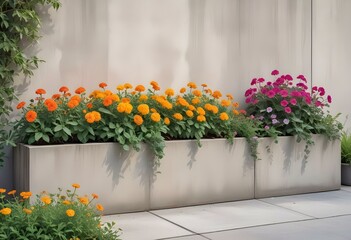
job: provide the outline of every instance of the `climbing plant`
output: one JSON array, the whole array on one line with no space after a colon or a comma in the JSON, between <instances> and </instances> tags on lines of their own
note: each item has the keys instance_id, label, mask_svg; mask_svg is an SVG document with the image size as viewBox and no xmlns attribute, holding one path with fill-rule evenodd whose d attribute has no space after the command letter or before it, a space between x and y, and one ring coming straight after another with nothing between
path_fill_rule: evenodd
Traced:
<instances>
[{"instance_id":1,"label":"climbing plant","mask_svg":"<svg viewBox=\"0 0 351 240\"><path fill-rule=\"evenodd\" d=\"M11 102L16 99L16 94L14 86L14 78L19 75L24 77L33 75L33 70L37 68L41 61L37 56L26 54L28 48L32 47L36 43L40 37L40 29L41 23L39 13L39 9L45 7L52 7L57 10L60 6L59 0L1 0L0 3L0 165L2 167L5 155L4 151L5 145L14 145L14 138L11 127L10 115L12 111Z\"/></svg>"}]
</instances>

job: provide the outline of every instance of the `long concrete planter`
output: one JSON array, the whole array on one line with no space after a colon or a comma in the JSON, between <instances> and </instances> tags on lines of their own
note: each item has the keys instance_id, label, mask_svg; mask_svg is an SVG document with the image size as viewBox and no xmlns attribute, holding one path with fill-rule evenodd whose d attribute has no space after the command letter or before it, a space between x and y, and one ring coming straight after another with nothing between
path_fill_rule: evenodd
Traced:
<instances>
[{"instance_id":1,"label":"long concrete planter","mask_svg":"<svg viewBox=\"0 0 351 240\"><path fill-rule=\"evenodd\" d=\"M296 143L296 137L279 137L278 144L274 143L272 139L268 138L259 139L258 153L261 160L255 161L255 198L260 198L314 192L340 189L340 140L331 141L320 135L314 135L312 140L316 143L312 147L308 158L304 161L304 150L305 142Z\"/></svg>"},{"instance_id":2,"label":"long concrete planter","mask_svg":"<svg viewBox=\"0 0 351 240\"><path fill-rule=\"evenodd\" d=\"M251 199L254 197L254 162L250 155L246 140L238 137L231 146L225 139L221 139L201 140L202 147L198 147L196 141L167 141L166 146L165 157L161 160L160 173L153 176L150 188L150 199L151 209L167 208L228 201Z\"/></svg>"},{"instance_id":3,"label":"long concrete planter","mask_svg":"<svg viewBox=\"0 0 351 240\"><path fill-rule=\"evenodd\" d=\"M91 143L87 144L54 145L44 146L31 146L21 144L15 148L14 156L15 188L19 191L31 191L36 194L45 190L49 192L57 192L58 187L66 189L71 187L71 183L79 183L81 187L78 192L82 194L88 194L95 193L99 195L99 202L104 205L105 214L147 210L149 209L149 182L150 170L149 163L153 161L147 157L149 156L144 146L140 152L130 151L124 151L119 144L113 143Z\"/></svg>"}]
</instances>

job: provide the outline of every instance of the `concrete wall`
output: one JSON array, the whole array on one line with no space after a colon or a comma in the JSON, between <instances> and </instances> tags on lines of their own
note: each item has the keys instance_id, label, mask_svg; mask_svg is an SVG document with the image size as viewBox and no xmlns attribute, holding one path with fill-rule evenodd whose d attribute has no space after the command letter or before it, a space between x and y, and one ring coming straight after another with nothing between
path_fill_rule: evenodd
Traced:
<instances>
[{"instance_id":1,"label":"concrete wall","mask_svg":"<svg viewBox=\"0 0 351 240\"><path fill-rule=\"evenodd\" d=\"M278 69L283 73L289 73L293 75L303 74L309 79L313 78L313 84L325 85L334 98L335 104L333 112L350 112L344 97L347 93L347 70L351 48L348 43L351 36L351 31L348 25L350 18L351 1L346 0L144 0L61 0L62 8L57 12L51 9L47 12L43 10L43 37L33 52L46 61L39 68L32 79L18 78L17 87L21 99L28 100L34 97L34 91L38 88L44 88L49 93L55 93L63 84L73 89L83 86L90 90L96 88L99 82L106 81L112 90L120 83L147 84L152 80L158 81L163 89L170 87L179 88L183 86L189 81L208 84L211 88L221 90L225 93L232 93L238 102L243 102L243 93L253 77L262 76L269 78L271 70ZM9 182L11 178L11 163L7 163L8 168L0 169L0 186Z\"/></svg>"}]
</instances>

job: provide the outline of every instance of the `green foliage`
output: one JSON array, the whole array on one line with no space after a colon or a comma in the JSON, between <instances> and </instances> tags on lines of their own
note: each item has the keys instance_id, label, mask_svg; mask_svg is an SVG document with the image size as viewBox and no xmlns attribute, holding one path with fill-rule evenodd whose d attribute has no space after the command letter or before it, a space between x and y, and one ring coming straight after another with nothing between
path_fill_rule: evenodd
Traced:
<instances>
[{"instance_id":1,"label":"green foliage","mask_svg":"<svg viewBox=\"0 0 351 240\"><path fill-rule=\"evenodd\" d=\"M29 200L31 196L31 192L22 192L19 197L15 197L9 200L5 200L5 189L0 189L0 239L16 240L21 239L25 240L40 239L60 239L64 240L68 239L93 240L91 239L110 240L119 240L120 230L113 230L114 223L109 223L101 224L101 217L99 213L104 208L99 204L94 205L93 200L99 197L93 193L91 199L87 197L77 197L76 188L73 190L68 190L63 194L61 190L56 194L43 193L37 196L31 205ZM14 192L9 192L6 194L15 196Z\"/></svg>"},{"instance_id":2,"label":"green foliage","mask_svg":"<svg viewBox=\"0 0 351 240\"><path fill-rule=\"evenodd\" d=\"M16 98L14 87L14 77L21 73L30 76L33 74L33 69L36 69L41 61L35 56L28 56L24 51L33 45L40 37L39 33L40 25L40 21L37 9L40 6L44 6L49 5L58 10L60 5L58 0L2 0L0 4L0 90L0 166L2 165L4 156L4 147L7 145L14 145L12 132L9 132L12 124L9 120L9 116L12 111L11 104Z\"/></svg>"},{"instance_id":3,"label":"green foliage","mask_svg":"<svg viewBox=\"0 0 351 240\"><path fill-rule=\"evenodd\" d=\"M345 132L342 134L341 141L341 162L344 163L351 164L351 135Z\"/></svg>"}]
</instances>

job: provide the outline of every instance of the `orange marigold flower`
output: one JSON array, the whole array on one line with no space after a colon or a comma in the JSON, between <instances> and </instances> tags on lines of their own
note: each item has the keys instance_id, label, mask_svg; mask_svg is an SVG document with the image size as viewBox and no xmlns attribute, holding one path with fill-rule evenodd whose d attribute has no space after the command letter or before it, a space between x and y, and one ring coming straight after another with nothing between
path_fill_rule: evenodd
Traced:
<instances>
[{"instance_id":1,"label":"orange marigold flower","mask_svg":"<svg viewBox=\"0 0 351 240\"><path fill-rule=\"evenodd\" d=\"M64 93L63 96L68 97L72 96L71 95L71 93L67 92L68 93Z\"/></svg>"},{"instance_id":2,"label":"orange marigold flower","mask_svg":"<svg viewBox=\"0 0 351 240\"><path fill-rule=\"evenodd\" d=\"M12 190L8 192L8 195L14 195L16 192L16 190Z\"/></svg>"},{"instance_id":3,"label":"orange marigold flower","mask_svg":"<svg viewBox=\"0 0 351 240\"><path fill-rule=\"evenodd\" d=\"M78 198L81 203L85 205L88 205L89 203L89 199L86 197L82 197Z\"/></svg>"},{"instance_id":4,"label":"orange marigold flower","mask_svg":"<svg viewBox=\"0 0 351 240\"><path fill-rule=\"evenodd\" d=\"M196 109L195 106L191 105L189 105L188 108L189 110L194 111Z\"/></svg>"},{"instance_id":5,"label":"orange marigold flower","mask_svg":"<svg viewBox=\"0 0 351 240\"><path fill-rule=\"evenodd\" d=\"M108 106L112 105L113 101L112 97L110 96L106 96L108 97L105 97L103 101L103 105L107 107Z\"/></svg>"},{"instance_id":6,"label":"orange marigold flower","mask_svg":"<svg viewBox=\"0 0 351 240\"><path fill-rule=\"evenodd\" d=\"M150 84L151 86L152 84L153 89L157 91L158 90L160 90L159 84L155 81L151 81Z\"/></svg>"},{"instance_id":7,"label":"orange marigold flower","mask_svg":"<svg viewBox=\"0 0 351 240\"><path fill-rule=\"evenodd\" d=\"M138 111L143 115L145 115L149 113L149 106L146 104L140 104L137 108Z\"/></svg>"},{"instance_id":8,"label":"orange marigold flower","mask_svg":"<svg viewBox=\"0 0 351 240\"><path fill-rule=\"evenodd\" d=\"M205 88L206 86L207 88L207 84L201 84L201 86Z\"/></svg>"},{"instance_id":9,"label":"orange marigold flower","mask_svg":"<svg viewBox=\"0 0 351 240\"><path fill-rule=\"evenodd\" d=\"M239 115L240 114L238 110L234 109L233 112L235 115Z\"/></svg>"},{"instance_id":10,"label":"orange marigold flower","mask_svg":"<svg viewBox=\"0 0 351 240\"><path fill-rule=\"evenodd\" d=\"M69 217L74 217L75 215L75 211L73 209L70 209L66 210L66 215Z\"/></svg>"},{"instance_id":11,"label":"orange marigold flower","mask_svg":"<svg viewBox=\"0 0 351 240\"><path fill-rule=\"evenodd\" d=\"M77 189L80 188L80 184L76 183L74 183L73 182L72 187Z\"/></svg>"},{"instance_id":12,"label":"orange marigold flower","mask_svg":"<svg viewBox=\"0 0 351 240\"><path fill-rule=\"evenodd\" d=\"M217 99L220 99L218 98L222 97L222 95L220 91L217 90L213 92L212 96Z\"/></svg>"},{"instance_id":13,"label":"orange marigold flower","mask_svg":"<svg viewBox=\"0 0 351 240\"><path fill-rule=\"evenodd\" d=\"M229 100L233 100L233 96L230 94L228 94L226 95Z\"/></svg>"},{"instance_id":14,"label":"orange marigold flower","mask_svg":"<svg viewBox=\"0 0 351 240\"><path fill-rule=\"evenodd\" d=\"M226 100L224 98L221 102L221 105L225 107L229 107L231 105L231 101L230 100Z\"/></svg>"},{"instance_id":15,"label":"orange marigold flower","mask_svg":"<svg viewBox=\"0 0 351 240\"><path fill-rule=\"evenodd\" d=\"M92 195L93 199L98 199L99 197L97 194L93 193Z\"/></svg>"},{"instance_id":16,"label":"orange marigold flower","mask_svg":"<svg viewBox=\"0 0 351 240\"><path fill-rule=\"evenodd\" d=\"M73 98L72 96L70 100L75 100L79 102L81 101L81 97L78 95L74 95Z\"/></svg>"},{"instance_id":17,"label":"orange marigold flower","mask_svg":"<svg viewBox=\"0 0 351 240\"><path fill-rule=\"evenodd\" d=\"M2 188L0 188L0 194L7 192L6 191L6 189Z\"/></svg>"},{"instance_id":18,"label":"orange marigold flower","mask_svg":"<svg viewBox=\"0 0 351 240\"><path fill-rule=\"evenodd\" d=\"M200 103L200 99L196 97L197 98L192 99L192 104L194 104L195 105Z\"/></svg>"},{"instance_id":19,"label":"orange marigold flower","mask_svg":"<svg viewBox=\"0 0 351 240\"><path fill-rule=\"evenodd\" d=\"M95 118L94 114L91 113L93 112L89 112L85 114L85 118L88 123L94 123L95 122Z\"/></svg>"},{"instance_id":20,"label":"orange marigold flower","mask_svg":"<svg viewBox=\"0 0 351 240\"><path fill-rule=\"evenodd\" d=\"M238 108L239 107L239 103L238 102L234 102L233 105L234 108Z\"/></svg>"},{"instance_id":21,"label":"orange marigold flower","mask_svg":"<svg viewBox=\"0 0 351 240\"><path fill-rule=\"evenodd\" d=\"M125 112L126 108L126 103L122 102L118 104L117 107L117 111L121 113Z\"/></svg>"},{"instance_id":22,"label":"orange marigold flower","mask_svg":"<svg viewBox=\"0 0 351 240\"><path fill-rule=\"evenodd\" d=\"M41 200L44 204L48 205L51 204L51 200L52 201L50 197L48 196L43 196L42 198L41 196Z\"/></svg>"},{"instance_id":23,"label":"orange marigold flower","mask_svg":"<svg viewBox=\"0 0 351 240\"><path fill-rule=\"evenodd\" d=\"M206 121L206 117L203 115L198 115L197 118L198 123L199 122L203 122Z\"/></svg>"},{"instance_id":24,"label":"orange marigold flower","mask_svg":"<svg viewBox=\"0 0 351 240\"><path fill-rule=\"evenodd\" d=\"M25 208L24 207L23 212L25 212L27 214L31 214L32 212L32 210Z\"/></svg>"},{"instance_id":25,"label":"orange marigold flower","mask_svg":"<svg viewBox=\"0 0 351 240\"><path fill-rule=\"evenodd\" d=\"M97 204L96 207L97 210L99 211L103 211L104 209L104 208L101 204Z\"/></svg>"},{"instance_id":26,"label":"orange marigold flower","mask_svg":"<svg viewBox=\"0 0 351 240\"><path fill-rule=\"evenodd\" d=\"M158 111L154 108L152 108L149 110L153 113L156 113Z\"/></svg>"},{"instance_id":27,"label":"orange marigold flower","mask_svg":"<svg viewBox=\"0 0 351 240\"><path fill-rule=\"evenodd\" d=\"M126 103L125 113L130 114L132 111L133 107L134 106L129 103Z\"/></svg>"},{"instance_id":28,"label":"orange marigold flower","mask_svg":"<svg viewBox=\"0 0 351 240\"><path fill-rule=\"evenodd\" d=\"M81 87L80 87L76 89L75 92L77 94L81 94L85 92L87 90L85 88Z\"/></svg>"},{"instance_id":29,"label":"orange marigold flower","mask_svg":"<svg viewBox=\"0 0 351 240\"><path fill-rule=\"evenodd\" d=\"M58 106L56 102L52 99L46 99L44 103L46 106L49 112L52 112L56 110Z\"/></svg>"},{"instance_id":30,"label":"orange marigold flower","mask_svg":"<svg viewBox=\"0 0 351 240\"><path fill-rule=\"evenodd\" d=\"M191 116L192 118L194 114L193 113L191 110L187 110L186 113L187 116L191 118Z\"/></svg>"},{"instance_id":31,"label":"orange marigold flower","mask_svg":"<svg viewBox=\"0 0 351 240\"><path fill-rule=\"evenodd\" d=\"M9 208L4 208L0 210L0 213L4 215L8 215L11 214L12 210Z\"/></svg>"},{"instance_id":32,"label":"orange marigold flower","mask_svg":"<svg viewBox=\"0 0 351 240\"><path fill-rule=\"evenodd\" d=\"M116 89L120 91L124 90L124 85L120 84L122 85L118 85Z\"/></svg>"},{"instance_id":33,"label":"orange marigold flower","mask_svg":"<svg viewBox=\"0 0 351 240\"><path fill-rule=\"evenodd\" d=\"M211 111L215 114L219 113L218 112L218 107L213 105L212 108L212 110Z\"/></svg>"},{"instance_id":34,"label":"orange marigold flower","mask_svg":"<svg viewBox=\"0 0 351 240\"><path fill-rule=\"evenodd\" d=\"M184 87L180 89L180 93L185 93L186 91L186 87L185 89Z\"/></svg>"},{"instance_id":35,"label":"orange marigold flower","mask_svg":"<svg viewBox=\"0 0 351 240\"><path fill-rule=\"evenodd\" d=\"M134 123L139 126L143 123L143 118L139 115L135 115L134 118Z\"/></svg>"},{"instance_id":36,"label":"orange marigold flower","mask_svg":"<svg viewBox=\"0 0 351 240\"><path fill-rule=\"evenodd\" d=\"M26 113L25 117L28 123L29 121L30 123L35 121L37 117L37 113L35 111L31 110L30 110Z\"/></svg>"},{"instance_id":37,"label":"orange marigold flower","mask_svg":"<svg viewBox=\"0 0 351 240\"><path fill-rule=\"evenodd\" d=\"M189 104L184 98L180 97L178 97L177 102L179 104L182 106L186 107L190 105Z\"/></svg>"},{"instance_id":38,"label":"orange marigold flower","mask_svg":"<svg viewBox=\"0 0 351 240\"><path fill-rule=\"evenodd\" d=\"M101 82L99 85L100 88L104 88L108 86L107 85L105 82Z\"/></svg>"},{"instance_id":39,"label":"orange marigold flower","mask_svg":"<svg viewBox=\"0 0 351 240\"><path fill-rule=\"evenodd\" d=\"M163 101L162 101L161 105L163 106L161 107L168 109L172 109L173 106L172 103L168 102L170 101L165 100Z\"/></svg>"},{"instance_id":40,"label":"orange marigold flower","mask_svg":"<svg viewBox=\"0 0 351 240\"><path fill-rule=\"evenodd\" d=\"M23 101L19 103L16 107L18 109L22 109L25 105L26 103Z\"/></svg>"},{"instance_id":41,"label":"orange marigold flower","mask_svg":"<svg viewBox=\"0 0 351 240\"><path fill-rule=\"evenodd\" d=\"M61 203L65 205L70 205L72 203L68 200L65 200Z\"/></svg>"},{"instance_id":42,"label":"orange marigold flower","mask_svg":"<svg viewBox=\"0 0 351 240\"><path fill-rule=\"evenodd\" d=\"M138 85L135 87L135 91L140 92L141 92L145 91L145 87L142 85Z\"/></svg>"},{"instance_id":43,"label":"orange marigold flower","mask_svg":"<svg viewBox=\"0 0 351 240\"><path fill-rule=\"evenodd\" d=\"M190 82L186 85L190 88L196 89L195 88L197 87L195 83L194 82Z\"/></svg>"},{"instance_id":44,"label":"orange marigold flower","mask_svg":"<svg viewBox=\"0 0 351 240\"><path fill-rule=\"evenodd\" d=\"M210 89L205 89L205 91L204 89L205 93L212 95L212 90Z\"/></svg>"},{"instance_id":45,"label":"orange marigold flower","mask_svg":"<svg viewBox=\"0 0 351 240\"><path fill-rule=\"evenodd\" d=\"M166 88L165 94L168 96L173 96L175 94L173 89L169 88L167 90Z\"/></svg>"},{"instance_id":46,"label":"orange marigold flower","mask_svg":"<svg viewBox=\"0 0 351 240\"><path fill-rule=\"evenodd\" d=\"M72 109L79 105L79 102L78 101L73 99L73 100L68 101L67 106Z\"/></svg>"},{"instance_id":47,"label":"orange marigold flower","mask_svg":"<svg viewBox=\"0 0 351 240\"><path fill-rule=\"evenodd\" d=\"M116 101L120 101L120 99L118 95L114 94L113 94L109 97L111 97L113 101L118 102Z\"/></svg>"},{"instance_id":48,"label":"orange marigold flower","mask_svg":"<svg viewBox=\"0 0 351 240\"><path fill-rule=\"evenodd\" d=\"M69 91L69 88L65 86L61 86L63 87L59 88L59 92L61 92L65 93Z\"/></svg>"},{"instance_id":49,"label":"orange marigold flower","mask_svg":"<svg viewBox=\"0 0 351 240\"><path fill-rule=\"evenodd\" d=\"M54 94L51 96L53 97L51 98L56 100L60 98L61 96L61 94Z\"/></svg>"},{"instance_id":50,"label":"orange marigold flower","mask_svg":"<svg viewBox=\"0 0 351 240\"><path fill-rule=\"evenodd\" d=\"M205 110L201 107L198 107L197 109L197 113L200 115L205 115L206 114Z\"/></svg>"},{"instance_id":51,"label":"orange marigold flower","mask_svg":"<svg viewBox=\"0 0 351 240\"><path fill-rule=\"evenodd\" d=\"M204 107L207 111L212 111L213 105L212 105L208 103L206 103Z\"/></svg>"},{"instance_id":52,"label":"orange marigold flower","mask_svg":"<svg viewBox=\"0 0 351 240\"><path fill-rule=\"evenodd\" d=\"M93 104L91 103L87 103L87 105L86 105L88 109L89 109L93 108Z\"/></svg>"},{"instance_id":53,"label":"orange marigold flower","mask_svg":"<svg viewBox=\"0 0 351 240\"><path fill-rule=\"evenodd\" d=\"M151 117L152 121L157 122L159 122L161 118L159 113L155 112L153 112L150 117Z\"/></svg>"},{"instance_id":54,"label":"orange marigold flower","mask_svg":"<svg viewBox=\"0 0 351 240\"><path fill-rule=\"evenodd\" d=\"M94 111L90 112L94 115L94 121L97 122L101 120L101 114L100 113L96 111Z\"/></svg>"},{"instance_id":55,"label":"orange marigold flower","mask_svg":"<svg viewBox=\"0 0 351 240\"><path fill-rule=\"evenodd\" d=\"M44 89L40 88L36 90L35 93L40 95L45 94L46 94L46 91Z\"/></svg>"},{"instance_id":56,"label":"orange marigold flower","mask_svg":"<svg viewBox=\"0 0 351 240\"><path fill-rule=\"evenodd\" d=\"M105 96L109 96L113 94L113 92L109 90L105 90L104 92Z\"/></svg>"},{"instance_id":57,"label":"orange marigold flower","mask_svg":"<svg viewBox=\"0 0 351 240\"><path fill-rule=\"evenodd\" d=\"M129 89L133 88L131 84L129 83L125 83L124 85L125 89Z\"/></svg>"},{"instance_id":58,"label":"orange marigold flower","mask_svg":"<svg viewBox=\"0 0 351 240\"><path fill-rule=\"evenodd\" d=\"M246 115L247 112L243 109L242 108L239 112L242 114Z\"/></svg>"},{"instance_id":59,"label":"orange marigold flower","mask_svg":"<svg viewBox=\"0 0 351 240\"><path fill-rule=\"evenodd\" d=\"M202 96L202 94L200 90L197 89L193 91L193 94L198 97Z\"/></svg>"},{"instance_id":60,"label":"orange marigold flower","mask_svg":"<svg viewBox=\"0 0 351 240\"><path fill-rule=\"evenodd\" d=\"M165 118L164 119L164 123L167 125L171 124L170 123L170 119L167 117Z\"/></svg>"},{"instance_id":61,"label":"orange marigold flower","mask_svg":"<svg viewBox=\"0 0 351 240\"><path fill-rule=\"evenodd\" d=\"M27 199L31 197L32 195L32 193L30 192L21 192L20 195L23 199Z\"/></svg>"},{"instance_id":62,"label":"orange marigold flower","mask_svg":"<svg viewBox=\"0 0 351 240\"><path fill-rule=\"evenodd\" d=\"M220 112L220 119L223 121L227 121L229 118L228 114L226 112L222 112L221 114Z\"/></svg>"},{"instance_id":63,"label":"orange marigold flower","mask_svg":"<svg viewBox=\"0 0 351 240\"><path fill-rule=\"evenodd\" d=\"M146 101L148 98L148 96L146 95L140 95L139 100L140 101Z\"/></svg>"},{"instance_id":64,"label":"orange marigold flower","mask_svg":"<svg viewBox=\"0 0 351 240\"><path fill-rule=\"evenodd\" d=\"M122 98L122 102L126 103L130 103L131 100L128 98Z\"/></svg>"},{"instance_id":65,"label":"orange marigold flower","mask_svg":"<svg viewBox=\"0 0 351 240\"><path fill-rule=\"evenodd\" d=\"M174 115L173 113L173 117L178 120L180 121L183 120L183 116L179 113L175 113Z\"/></svg>"}]
</instances>

